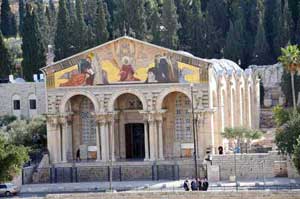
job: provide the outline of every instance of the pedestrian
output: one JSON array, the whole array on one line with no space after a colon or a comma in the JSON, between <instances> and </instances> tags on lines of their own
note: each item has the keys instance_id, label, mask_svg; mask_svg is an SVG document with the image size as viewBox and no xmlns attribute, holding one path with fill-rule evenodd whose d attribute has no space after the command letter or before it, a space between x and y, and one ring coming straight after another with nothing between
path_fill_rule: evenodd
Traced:
<instances>
[{"instance_id":1,"label":"pedestrian","mask_svg":"<svg viewBox=\"0 0 300 199\"><path fill-rule=\"evenodd\" d=\"M209 183L206 177L205 176L203 183L203 190L206 191L208 190L209 184Z\"/></svg>"},{"instance_id":2,"label":"pedestrian","mask_svg":"<svg viewBox=\"0 0 300 199\"><path fill-rule=\"evenodd\" d=\"M201 191L202 189L202 182L200 178L197 178L197 180L198 190Z\"/></svg>"},{"instance_id":3,"label":"pedestrian","mask_svg":"<svg viewBox=\"0 0 300 199\"><path fill-rule=\"evenodd\" d=\"M187 178L184 182L183 186L185 191L190 191L190 184L188 179Z\"/></svg>"},{"instance_id":4,"label":"pedestrian","mask_svg":"<svg viewBox=\"0 0 300 199\"><path fill-rule=\"evenodd\" d=\"M192 179L191 186L192 191L194 191L198 190L197 182L195 178L193 181Z\"/></svg>"},{"instance_id":5,"label":"pedestrian","mask_svg":"<svg viewBox=\"0 0 300 199\"><path fill-rule=\"evenodd\" d=\"M80 156L80 149L79 147L76 153L76 161L81 161Z\"/></svg>"}]
</instances>

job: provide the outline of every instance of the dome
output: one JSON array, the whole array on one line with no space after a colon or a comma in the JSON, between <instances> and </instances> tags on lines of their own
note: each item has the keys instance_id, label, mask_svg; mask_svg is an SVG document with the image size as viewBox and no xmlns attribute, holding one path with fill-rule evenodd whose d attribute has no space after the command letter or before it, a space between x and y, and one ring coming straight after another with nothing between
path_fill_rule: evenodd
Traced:
<instances>
[{"instance_id":1,"label":"dome","mask_svg":"<svg viewBox=\"0 0 300 199\"><path fill-rule=\"evenodd\" d=\"M194 55L188 52L180 50L176 51L180 54L191 57L194 57Z\"/></svg>"},{"instance_id":2,"label":"dome","mask_svg":"<svg viewBox=\"0 0 300 199\"><path fill-rule=\"evenodd\" d=\"M25 83L26 81L22 78L16 78L14 81L14 83Z\"/></svg>"},{"instance_id":3,"label":"dome","mask_svg":"<svg viewBox=\"0 0 300 199\"><path fill-rule=\"evenodd\" d=\"M212 65L214 69L217 74L226 73L230 75L234 72L237 73L241 73L243 72L243 68L242 70L239 65L232 61L227 59L207 59L208 62L212 63Z\"/></svg>"}]
</instances>

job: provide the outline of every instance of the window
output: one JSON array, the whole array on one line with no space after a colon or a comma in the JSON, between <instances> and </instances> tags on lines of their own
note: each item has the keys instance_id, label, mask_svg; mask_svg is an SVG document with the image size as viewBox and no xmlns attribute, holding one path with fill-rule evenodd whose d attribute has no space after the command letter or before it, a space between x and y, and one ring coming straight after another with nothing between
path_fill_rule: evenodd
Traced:
<instances>
[{"instance_id":1,"label":"window","mask_svg":"<svg viewBox=\"0 0 300 199\"><path fill-rule=\"evenodd\" d=\"M192 123L190 109L191 107L189 99L183 94L178 94L176 97L175 110L176 108L175 115L175 130L176 138L177 140L186 141L191 141L192 139Z\"/></svg>"},{"instance_id":2,"label":"window","mask_svg":"<svg viewBox=\"0 0 300 199\"><path fill-rule=\"evenodd\" d=\"M13 100L13 106L14 110L20 110L20 100Z\"/></svg>"},{"instance_id":3,"label":"window","mask_svg":"<svg viewBox=\"0 0 300 199\"><path fill-rule=\"evenodd\" d=\"M30 99L29 102L30 108L31 110L35 110L36 108L36 100L34 99Z\"/></svg>"}]
</instances>

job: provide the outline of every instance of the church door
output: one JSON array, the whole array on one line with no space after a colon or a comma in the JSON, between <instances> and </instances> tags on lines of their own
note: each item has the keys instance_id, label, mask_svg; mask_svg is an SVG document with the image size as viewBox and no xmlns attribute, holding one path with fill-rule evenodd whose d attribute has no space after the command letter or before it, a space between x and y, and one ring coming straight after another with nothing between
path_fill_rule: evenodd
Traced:
<instances>
[{"instance_id":1,"label":"church door","mask_svg":"<svg viewBox=\"0 0 300 199\"><path fill-rule=\"evenodd\" d=\"M144 124L140 123L131 123L125 125L126 143L126 159L144 159L145 155L144 133Z\"/></svg>"}]
</instances>

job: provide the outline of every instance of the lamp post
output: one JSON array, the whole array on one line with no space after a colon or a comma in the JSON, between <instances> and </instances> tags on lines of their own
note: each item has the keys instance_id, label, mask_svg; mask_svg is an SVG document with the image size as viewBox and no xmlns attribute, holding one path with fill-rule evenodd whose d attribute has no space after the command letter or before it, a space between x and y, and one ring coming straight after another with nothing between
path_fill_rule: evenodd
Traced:
<instances>
[{"instance_id":1,"label":"lamp post","mask_svg":"<svg viewBox=\"0 0 300 199\"><path fill-rule=\"evenodd\" d=\"M193 97L193 89L194 85L192 84L190 85L191 93L191 100L192 116L192 122L193 132L194 148L194 154L193 152L194 157L195 171L195 178L199 177L198 176L197 158L197 154L196 141L195 124L194 110Z\"/></svg>"},{"instance_id":2,"label":"lamp post","mask_svg":"<svg viewBox=\"0 0 300 199\"><path fill-rule=\"evenodd\" d=\"M237 166L236 163L237 165L236 160L236 153L237 151L236 150L238 149L234 148L234 165L235 179L236 191L238 191L238 187L237 174Z\"/></svg>"}]
</instances>

